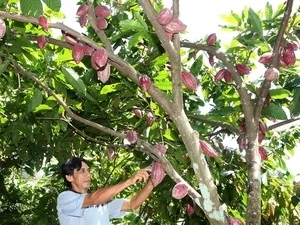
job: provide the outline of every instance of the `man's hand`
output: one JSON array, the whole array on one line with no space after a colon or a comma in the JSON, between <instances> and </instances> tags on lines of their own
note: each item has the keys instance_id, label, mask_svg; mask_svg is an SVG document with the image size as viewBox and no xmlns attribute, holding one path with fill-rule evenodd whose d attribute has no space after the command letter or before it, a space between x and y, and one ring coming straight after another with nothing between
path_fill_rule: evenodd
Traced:
<instances>
[{"instance_id":1,"label":"man's hand","mask_svg":"<svg viewBox=\"0 0 300 225\"><path fill-rule=\"evenodd\" d=\"M136 172L131 178L129 178L131 184L135 184L139 182L144 182L148 180L150 175L149 175L151 171L151 169L144 168L146 169L141 169Z\"/></svg>"}]
</instances>

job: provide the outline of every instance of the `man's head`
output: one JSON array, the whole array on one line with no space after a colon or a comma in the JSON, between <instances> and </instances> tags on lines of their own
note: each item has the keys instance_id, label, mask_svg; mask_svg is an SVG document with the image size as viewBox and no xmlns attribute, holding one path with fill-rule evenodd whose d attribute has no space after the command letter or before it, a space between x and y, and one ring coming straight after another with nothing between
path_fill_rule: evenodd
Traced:
<instances>
[{"instance_id":1,"label":"man's head","mask_svg":"<svg viewBox=\"0 0 300 225\"><path fill-rule=\"evenodd\" d=\"M84 159L76 157L71 158L61 165L61 173L65 183L68 187L76 191L81 192L86 189L86 190L89 188L91 176L90 175L90 170L87 161Z\"/></svg>"}]
</instances>

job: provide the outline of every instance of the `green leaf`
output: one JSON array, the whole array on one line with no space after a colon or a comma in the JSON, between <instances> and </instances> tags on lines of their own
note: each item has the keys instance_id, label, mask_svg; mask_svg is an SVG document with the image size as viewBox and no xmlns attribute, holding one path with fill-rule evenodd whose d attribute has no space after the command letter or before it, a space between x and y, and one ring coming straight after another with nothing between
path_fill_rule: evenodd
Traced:
<instances>
[{"instance_id":1,"label":"green leaf","mask_svg":"<svg viewBox=\"0 0 300 225\"><path fill-rule=\"evenodd\" d=\"M0 65L0 75L4 72L5 72L7 67L10 63L11 62L7 60L5 61L1 64Z\"/></svg>"},{"instance_id":2,"label":"green leaf","mask_svg":"<svg viewBox=\"0 0 300 225\"><path fill-rule=\"evenodd\" d=\"M34 112L45 111L51 110L53 109L49 106L44 104L42 104L36 107Z\"/></svg>"},{"instance_id":3,"label":"green leaf","mask_svg":"<svg viewBox=\"0 0 300 225\"><path fill-rule=\"evenodd\" d=\"M136 45L137 44L141 42L145 36L144 37L144 32L138 32L133 35L131 37L128 43L128 48L130 49Z\"/></svg>"},{"instance_id":4,"label":"green leaf","mask_svg":"<svg viewBox=\"0 0 300 225\"><path fill-rule=\"evenodd\" d=\"M201 69L203 64L203 55L200 55L194 62L191 67L190 72L194 75L196 75L200 74Z\"/></svg>"},{"instance_id":5,"label":"green leaf","mask_svg":"<svg viewBox=\"0 0 300 225\"><path fill-rule=\"evenodd\" d=\"M284 89L271 89L269 92L272 99L285 99L290 96L291 96L291 94L288 90Z\"/></svg>"},{"instance_id":6,"label":"green leaf","mask_svg":"<svg viewBox=\"0 0 300 225\"><path fill-rule=\"evenodd\" d=\"M265 8L265 15L267 19L271 19L273 14L273 11L272 6L268 1Z\"/></svg>"},{"instance_id":7,"label":"green leaf","mask_svg":"<svg viewBox=\"0 0 300 225\"><path fill-rule=\"evenodd\" d=\"M237 26L239 25L239 21L236 19L239 17L234 16L231 14L230 16L226 15L220 15L221 19L231 25Z\"/></svg>"},{"instance_id":8,"label":"green leaf","mask_svg":"<svg viewBox=\"0 0 300 225\"><path fill-rule=\"evenodd\" d=\"M250 21L250 23L252 27L254 32L258 33L261 38L263 35L263 30L261 20L257 14L250 8L249 7L248 13Z\"/></svg>"},{"instance_id":9,"label":"green leaf","mask_svg":"<svg viewBox=\"0 0 300 225\"><path fill-rule=\"evenodd\" d=\"M143 25L144 30L148 31L148 27L146 22L145 22L143 18L140 14L141 13L136 12L135 11L134 16L138 21L141 25Z\"/></svg>"},{"instance_id":10,"label":"green leaf","mask_svg":"<svg viewBox=\"0 0 300 225\"><path fill-rule=\"evenodd\" d=\"M287 116L285 112L281 106L276 105L273 103L271 103L268 107L263 110L263 114L269 117L271 117L275 119L282 120L286 120L287 118Z\"/></svg>"},{"instance_id":11,"label":"green leaf","mask_svg":"<svg viewBox=\"0 0 300 225\"><path fill-rule=\"evenodd\" d=\"M33 97L32 96L31 100L28 105L28 109L29 111L33 111L36 107L42 103L43 97L42 93L39 89L35 89Z\"/></svg>"},{"instance_id":12,"label":"green leaf","mask_svg":"<svg viewBox=\"0 0 300 225\"><path fill-rule=\"evenodd\" d=\"M295 116L300 114L300 88L295 88L294 95L292 102L292 104L293 108L291 109L292 113L292 115L294 115Z\"/></svg>"},{"instance_id":13,"label":"green leaf","mask_svg":"<svg viewBox=\"0 0 300 225\"><path fill-rule=\"evenodd\" d=\"M125 21L121 21L120 24L121 28L125 29L123 30L132 31L144 31L145 28L144 27L142 24L135 20L123 20Z\"/></svg>"},{"instance_id":14,"label":"green leaf","mask_svg":"<svg viewBox=\"0 0 300 225\"><path fill-rule=\"evenodd\" d=\"M23 14L29 16L38 17L42 15L43 15L43 9L42 2L39 0L22 0L20 1L20 5L22 13Z\"/></svg>"},{"instance_id":15,"label":"green leaf","mask_svg":"<svg viewBox=\"0 0 300 225\"><path fill-rule=\"evenodd\" d=\"M43 0L43 1L48 7L54 11L59 12L61 7L61 1L59 0Z\"/></svg>"}]
</instances>

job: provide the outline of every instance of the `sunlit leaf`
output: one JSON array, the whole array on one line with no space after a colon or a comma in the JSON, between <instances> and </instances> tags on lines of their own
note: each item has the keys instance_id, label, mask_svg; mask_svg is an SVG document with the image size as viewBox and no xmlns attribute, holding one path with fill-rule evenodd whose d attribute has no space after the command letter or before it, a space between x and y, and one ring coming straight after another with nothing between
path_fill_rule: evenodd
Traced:
<instances>
[{"instance_id":1,"label":"sunlit leaf","mask_svg":"<svg viewBox=\"0 0 300 225\"><path fill-rule=\"evenodd\" d=\"M261 20L257 14L252 10L254 9L249 8L248 12L249 20L250 18L250 23L253 29L253 31L259 34L259 36L262 36L263 34L263 30Z\"/></svg>"},{"instance_id":2,"label":"sunlit leaf","mask_svg":"<svg viewBox=\"0 0 300 225\"><path fill-rule=\"evenodd\" d=\"M42 15L43 15L43 9L41 0L21 0L20 3L22 14L29 16L38 17Z\"/></svg>"}]
</instances>

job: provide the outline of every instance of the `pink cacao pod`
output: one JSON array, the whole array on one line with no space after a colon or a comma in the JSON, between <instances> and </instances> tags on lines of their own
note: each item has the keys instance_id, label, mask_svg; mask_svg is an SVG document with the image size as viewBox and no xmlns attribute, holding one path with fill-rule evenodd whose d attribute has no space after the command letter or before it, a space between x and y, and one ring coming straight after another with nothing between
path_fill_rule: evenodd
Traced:
<instances>
[{"instance_id":1,"label":"pink cacao pod","mask_svg":"<svg viewBox=\"0 0 300 225\"><path fill-rule=\"evenodd\" d=\"M93 52L92 56L91 57L91 63L93 68L97 70L101 68L102 67L103 67L107 64L108 58L107 53L105 49L101 47L102 48L100 48Z\"/></svg>"},{"instance_id":2,"label":"pink cacao pod","mask_svg":"<svg viewBox=\"0 0 300 225\"><path fill-rule=\"evenodd\" d=\"M258 142L261 143L265 138L265 133L261 132L262 131L259 131L258 136Z\"/></svg>"},{"instance_id":3,"label":"pink cacao pod","mask_svg":"<svg viewBox=\"0 0 300 225\"><path fill-rule=\"evenodd\" d=\"M152 84L151 80L150 79L147 75L143 75L139 77L139 84L140 88L144 91L148 91Z\"/></svg>"},{"instance_id":4,"label":"pink cacao pod","mask_svg":"<svg viewBox=\"0 0 300 225\"><path fill-rule=\"evenodd\" d=\"M283 52L283 59L285 63L287 66L291 66L295 64L296 60L296 58L295 54L293 50L289 48L285 48Z\"/></svg>"},{"instance_id":5,"label":"pink cacao pod","mask_svg":"<svg viewBox=\"0 0 300 225\"><path fill-rule=\"evenodd\" d=\"M219 82L220 81L224 78L224 74L226 73L226 69L222 68L224 69L219 70L214 77L215 82Z\"/></svg>"},{"instance_id":6,"label":"pink cacao pod","mask_svg":"<svg viewBox=\"0 0 300 225\"><path fill-rule=\"evenodd\" d=\"M185 197L188 193L188 187L185 183L181 182L178 183L173 187L172 192L172 197L176 199L181 199Z\"/></svg>"},{"instance_id":7,"label":"pink cacao pod","mask_svg":"<svg viewBox=\"0 0 300 225\"><path fill-rule=\"evenodd\" d=\"M165 154L166 152L166 147L162 144L156 144L154 148L156 148L154 149L162 154Z\"/></svg>"},{"instance_id":8,"label":"pink cacao pod","mask_svg":"<svg viewBox=\"0 0 300 225\"><path fill-rule=\"evenodd\" d=\"M165 176L165 172L163 167L161 163L157 162L155 162L152 168L151 173L151 180L154 187L155 187L162 182L162 181Z\"/></svg>"},{"instance_id":9,"label":"pink cacao pod","mask_svg":"<svg viewBox=\"0 0 300 225\"><path fill-rule=\"evenodd\" d=\"M107 20L103 17L98 17L96 20L96 25L98 29L102 30L106 29L108 25Z\"/></svg>"},{"instance_id":10,"label":"pink cacao pod","mask_svg":"<svg viewBox=\"0 0 300 225\"><path fill-rule=\"evenodd\" d=\"M3 19L0 18L0 39L2 39L6 33L6 25Z\"/></svg>"},{"instance_id":11,"label":"pink cacao pod","mask_svg":"<svg viewBox=\"0 0 300 225\"><path fill-rule=\"evenodd\" d=\"M78 43L77 38L74 36L70 34L69 34L62 30L61 33L62 31L62 35L66 42L67 42L72 45L74 45Z\"/></svg>"},{"instance_id":12,"label":"pink cacao pod","mask_svg":"<svg viewBox=\"0 0 300 225\"><path fill-rule=\"evenodd\" d=\"M214 59L214 55L209 55L209 56L208 60L210 65L213 67L215 63Z\"/></svg>"},{"instance_id":13,"label":"pink cacao pod","mask_svg":"<svg viewBox=\"0 0 300 225\"><path fill-rule=\"evenodd\" d=\"M258 63L259 62L263 64L269 64L271 62L272 58L272 52L267 52L265 53L259 57Z\"/></svg>"},{"instance_id":14,"label":"pink cacao pod","mask_svg":"<svg viewBox=\"0 0 300 225\"><path fill-rule=\"evenodd\" d=\"M267 128L265 123L261 121L259 121L259 128L260 132L265 133L266 133L267 129Z\"/></svg>"},{"instance_id":15,"label":"pink cacao pod","mask_svg":"<svg viewBox=\"0 0 300 225\"><path fill-rule=\"evenodd\" d=\"M268 68L265 72L264 74L264 78L268 81L273 81L279 77L279 71L275 68Z\"/></svg>"},{"instance_id":16,"label":"pink cacao pod","mask_svg":"<svg viewBox=\"0 0 300 225\"><path fill-rule=\"evenodd\" d=\"M49 27L47 19L45 16L40 16L38 19L39 24L44 30L48 31Z\"/></svg>"},{"instance_id":17,"label":"pink cacao pod","mask_svg":"<svg viewBox=\"0 0 300 225\"><path fill-rule=\"evenodd\" d=\"M285 48L288 48L294 51L297 51L299 48L299 43L298 43L294 41L289 41L291 42L287 42L285 46Z\"/></svg>"},{"instance_id":18,"label":"pink cacao pod","mask_svg":"<svg viewBox=\"0 0 300 225\"><path fill-rule=\"evenodd\" d=\"M97 6L95 9L94 8L95 14L97 17L101 17L105 18L109 16L110 16L111 12L109 8L107 6L103 5L101 5Z\"/></svg>"},{"instance_id":19,"label":"pink cacao pod","mask_svg":"<svg viewBox=\"0 0 300 225\"><path fill-rule=\"evenodd\" d=\"M228 218L229 225L244 225L244 223L238 219L236 218L230 217L232 218Z\"/></svg>"},{"instance_id":20,"label":"pink cacao pod","mask_svg":"<svg viewBox=\"0 0 300 225\"><path fill-rule=\"evenodd\" d=\"M83 44L83 46L84 54L90 56L93 54L94 50L92 47L86 44Z\"/></svg>"},{"instance_id":21,"label":"pink cacao pod","mask_svg":"<svg viewBox=\"0 0 300 225\"><path fill-rule=\"evenodd\" d=\"M235 67L238 72L242 75L248 75L250 73L250 69L247 65L243 64L236 64Z\"/></svg>"},{"instance_id":22,"label":"pink cacao pod","mask_svg":"<svg viewBox=\"0 0 300 225\"><path fill-rule=\"evenodd\" d=\"M157 18L158 22L162 25L164 25L168 24L171 20L173 16L173 14L171 10L167 8L165 8L161 10L157 16Z\"/></svg>"},{"instance_id":23,"label":"pink cacao pod","mask_svg":"<svg viewBox=\"0 0 300 225\"><path fill-rule=\"evenodd\" d=\"M166 31L166 33L167 37L171 40L173 36L173 33L170 33Z\"/></svg>"},{"instance_id":24,"label":"pink cacao pod","mask_svg":"<svg viewBox=\"0 0 300 225\"><path fill-rule=\"evenodd\" d=\"M129 143L133 144L136 143L137 139L137 133L134 131L128 131L126 135L126 139L130 142Z\"/></svg>"},{"instance_id":25,"label":"pink cacao pod","mask_svg":"<svg viewBox=\"0 0 300 225\"><path fill-rule=\"evenodd\" d=\"M84 4L82 5L80 5L77 10L76 15L78 16L82 16L87 14L88 10L88 5Z\"/></svg>"},{"instance_id":26,"label":"pink cacao pod","mask_svg":"<svg viewBox=\"0 0 300 225\"><path fill-rule=\"evenodd\" d=\"M135 108L134 111L135 116L139 118L142 118L143 114L141 109L137 108Z\"/></svg>"},{"instance_id":27,"label":"pink cacao pod","mask_svg":"<svg viewBox=\"0 0 300 225\"><path fill-rule=\"evenodd\" d=\"M146 121L148 126L153 126L151 125L155 122L155 118L152 112L148 112L146 116Z\"/></svg>"},{"instance_id":28,"label":"pink cacao pod","mask_svg":"<svg viewBox=\"0 0 300 225\"><path fill-rule=\"evenodd\" d=\"M238 125L242 132L246 132L246 128L245 119L244 118L238 122Z\"/></svg>"},{"instance_id":29,"label":"pink cacao pod","mask_svg":"<svg viewBox=\"0 0 300 225\"><path fill-rule=\"evenodd\" d=\"M43 35L41 35L37 37L37 43L39 48L42 49L45 47L47 41L45 36Z\"/></svg>"},{"instance_id":30,"label":"pink cacao pod","mask_svg":"<svg viewBox=\"0 0 300 225\"><path fill-rule=\"evenodd\" d=\"M193 199L189 198L185 204L186 210L187 215L190 216L193 214L194 214L196 207L195 203Z\"/></svg>"},{"instance_id":31,"label":"pink cacao pod","mask_svg":"<svg viewBox=\"0 0 300 225\"><path fill-rule=\"evenodd\" d=\"M213 33L209 35L206 40L207 44L207 45L211 46L214 45L217 39L216 33Z\"/></svg>"},{"instance_id":32,"label":"pink cacao pod","mask_svg":"<svg viewBox=\"0 0 300 225\"><path fill-rule=\"evenodd\" d=\"M110 76L110 64L108 63L103 67L101 67L98 71L97 69L97 73L98 81L99 79L102 83L106 83Z\"/></svg>"},{"instance_id":33,"label":"pink cacao pod","mask_svg":"<svg viewBox=\"0 0 300 225\"><path fill-rule=\"evenodd\" d=\"M84 55L84 52L83 47L81 43L78 43L74 45L72 49L72 55L73 59L77 64L80 63Z\"/></svg>"},{"instance_id":34,"label":"pink cacao pod","mask_svg":"<svg viewBox=\"0 0 300 225\"><path fill-rule=\"evenodd\" d=\"M79 17L79 23L81 27L82 27L86 26L87 22L87 16L85 15L83 15Z\"/></svg>"},{"instance_id":35,"label":"pink cacao pod","mask_svg":"<svg viewBox=\"0 0 300 225\"><path fill-rule=\"evenodd\" d=\"M246 150L246 140L245 135L241 134L243 135L240 135L237 139L237 141L239 148L244 150L245 148Z\"/></svg>"},{"instance_id":36,"label":"pink cacao pod","mask_svg":"<svg viewBox=\"0 0 300 225\"><path fill-rule=\"evenodd\" d=\"M200 140L200 148L204 154L208 155L206 156L215 157L213 158L218 157L217 151L216 153L215 150L206 142L202 140Z\"/></svg>"},{"instance_id":37,"label":"pink cacao pod","mask_svg":"<svg viewBox=\"0 0 300 225\"><path fill-rule=\"evenodd\" d=\"M226 69L225 70L224 75L224 79L226 83L231 83L232 81L232 75L230 71Z\"/></svg>"},{"instance_id":38,"label":"pink cacao pod","mask_svg":"<svg viewBox=\"0 0 300 225\"><path fill-rule=\"evenodd\" d=\"M268 160L268 155L266 150L264 150L266 149L261 146L260 145L258 149L261 159L261 160L265 160L263 161Z\"/></svg>"},{"instance_id":39,"label":"pink cacao pod","mask_svg":"<svg viewBox=\"0 0 300 225\"><path fill-rule=\"evenodd\" d=\"M195 91L197 91L198 86L197 81L193 74L190 73L186 71L183 71L181 74L182 80L184 85L189 89Z\"/></svg>"},{"instance_id":40,"label":"pink cacao pod","mask_svg":"<svg viewBox=\"0 0 300 225\"><path fill-rule=\"evenodd\" d=\"M108 153L107 151L108 158L110 161L114 159L115 157L115 152L113 148L108 148Z\"/></svg>"},{"instance_id":41,"label":"pink cacao pod","mask_svg":"<svg viewBox=\"0 0 300 225\"><path fill-rule=\"evenodd\" d=\"M173 18L169 23L164 26L165 31L173 34L179 33L187 28L187 24L186 26L182 21L177 18Z\"/></svg>"}]
</instances>

